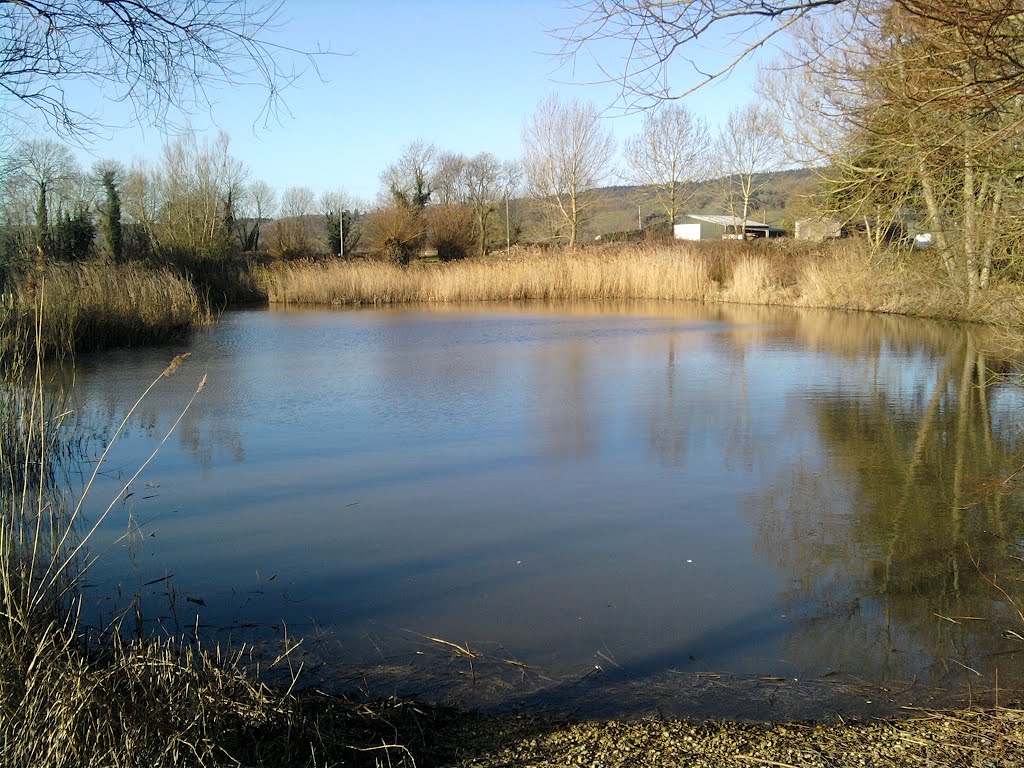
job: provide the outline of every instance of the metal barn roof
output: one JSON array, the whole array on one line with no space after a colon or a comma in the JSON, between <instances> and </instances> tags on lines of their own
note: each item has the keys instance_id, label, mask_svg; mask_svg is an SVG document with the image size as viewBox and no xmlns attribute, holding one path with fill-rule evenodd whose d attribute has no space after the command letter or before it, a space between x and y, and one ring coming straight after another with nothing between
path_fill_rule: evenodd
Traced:
<instances>
[{"instance_id":1,"label":"metal barn roof","mask_svg":"<svg viewBox=\"0 0 1024 768\"><path fill-rule=\"evenodd\" d=\"M743 227L743 218L729 215L691 214L687 214L687 218L708 223L724 226ZM776 229L776 227L750 219L746 221L746 228Z\"/></svg>"}]
</instances>

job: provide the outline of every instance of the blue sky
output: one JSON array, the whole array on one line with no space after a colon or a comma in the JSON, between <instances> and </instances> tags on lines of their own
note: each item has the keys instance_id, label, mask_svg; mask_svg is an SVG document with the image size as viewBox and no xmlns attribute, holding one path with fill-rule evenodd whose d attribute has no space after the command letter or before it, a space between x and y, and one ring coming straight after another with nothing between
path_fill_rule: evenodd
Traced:
<instances>
[{"instance_id":1,"label":"blue sky","mask_svg":"<svg viewBox=\"0 0 1024 768\"><path fill-rule=\"evenodd\" d=\"M265 96L256 88L242 87L210 91L215 101L210 113L194 114L190 122L201 136L214 137L220 128L230 134L232 154L248 164L254 178L262 179L279 191L291 185L306 185L319 192L340 188L369 201L378 193L380 172L412 141L422 139L442 149L470 154L486 150L505 160L520 156L522 123L550 92L595 103L600 110L611 106L618 91L613 84L591 84L602 77L590 61L579 61L574 69L563 67L553 58L559 43L546 32L572 24L573 12L557 0L498 0L474 3L467 0L330 2L326 0L289 0L282 10L283 27L272 37L276 43L307 50L321 48L352 55L325 57L321 62L322 81L310 72L284 95L288 110L279 123L264 128L258 121ZM165 136L153 128L127 127L109 132L77 152L86 166L96 159L157 158ZM683 103L714 125L722 121L729 109L749 100L757 67L752 61L730 79L698 92ZM643 117L608 112L607 121L619 142L638 131ZM96 101L107 124L126 121L118 105L103 102L101 94Z\"/></svg>"}]
</instances>

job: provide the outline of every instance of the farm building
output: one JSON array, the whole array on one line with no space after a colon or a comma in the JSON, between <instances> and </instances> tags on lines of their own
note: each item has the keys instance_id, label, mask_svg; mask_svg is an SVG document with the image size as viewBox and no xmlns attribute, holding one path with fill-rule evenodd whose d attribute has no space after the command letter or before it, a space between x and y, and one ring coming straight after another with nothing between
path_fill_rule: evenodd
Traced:
<instances>
[{"instance_id":1,"label":"farm building","mask_svg":"<svg viewBox=\"0 0 1024 768\"><path fill-rule=\"evenodd\" d=\"M795 237L800 240L821 241L828 239L835 239L845 236L843 225L839 220L830 218L808 218L797 220L795 224Z\"/></svg>"},{"instance_id":2,"label":"farm building","mask_svg":"<svg viewBox=\"0 0 1024 768\"><path fill-rule=\"evenodd\" d=\"M682 240L704 240L741 239L743 230L743 220L739 217L728 215L715 215L691 214L683 217L683 223L674 224L674 238ZM746 223L746 239L780 237L787 234L785 230L765 223L748 219Z\"/></svg>"},{"instance_id":3,"label":"farm building","mask_svg":"<svg viewBox=\"0 0 1024 768\"><path fill-rule=\"evenodd\" d=\"M797 220L795 226L795 237L800 240L821 241L859 235L869 236L891 244L900 243L918 249L930 248L934 239L932 233L922 229L921 222L911 216L905 215L893 222L883 224L874 219L855 220L844 223L832 218L810 218Z\"/></svg>"}]
</instances>

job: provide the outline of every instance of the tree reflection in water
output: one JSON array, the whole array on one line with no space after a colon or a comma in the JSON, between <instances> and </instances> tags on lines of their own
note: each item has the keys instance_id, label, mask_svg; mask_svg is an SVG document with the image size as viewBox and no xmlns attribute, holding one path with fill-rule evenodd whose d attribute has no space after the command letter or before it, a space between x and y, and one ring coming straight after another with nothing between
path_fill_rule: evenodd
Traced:
<instances>
[{"instance_id":1,"label":"tree reflection in water","mask_svg":"<svg viewBox=\"0 0 1024 768\"><path fill-rule=\"evenodd\" d=\"M851 667L900 678L915 668L929 668L933 685L961 675L985 677L991 684L997 667L1004 685L1020 676L1009 652L1020 650L1020 644L1002 637L1002 630L1016 623L1011 604L981 574L997 574L1001 583L1019 585L1023 572L1019 543L1024 540L1024 505L1020 496L1004 494L996 481L1012 469L1024 446L1021 433L994 423L991 403L1007 386L995 374L1006 371L1006 362L990 362L978 331L964 328L934 371L930 385L919 397L898 396L903 384L884 369L880 348L865 356L863 346L855 343L864 364L859 395L841 385L792 406L814 422L825 450L824 467L798 458L765 490L749 495L745 511L755 528L757 553L790 574L792 587L787 599L800 625L791 635L792 651L811 658L844 658ZM905 355L914 355L914 341L903 338Z\"/></svg>"}]
</instances>

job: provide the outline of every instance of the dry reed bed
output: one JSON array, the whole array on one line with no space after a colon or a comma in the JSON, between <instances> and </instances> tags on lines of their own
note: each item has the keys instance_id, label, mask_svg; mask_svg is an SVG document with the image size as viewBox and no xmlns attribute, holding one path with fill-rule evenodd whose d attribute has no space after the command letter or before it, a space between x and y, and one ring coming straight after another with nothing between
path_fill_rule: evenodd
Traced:
<instances>
[{"instance_id":1,"label":"dry reed bed","mask_svg":"<svg viewBox=\"0 0 1024 768\"><path fill-rule=\"evenodd\" d=\"M194 326L210 322L211 314L207 303L190 281L166 269L155 269L140 265L81 264L77 265L52 265L43 276L22 281L7 305L2 309L5 347L21 342L28 349L34 348L37 332L44 352L48 355L114 346L132 346L151 343L161 343L178 337Z\"/></svg>"},{"instance_id":2,"label":"dry reed bed","mask_svg":"<svg viewBox=\"0 0 1024 768\"><path fill-rule=\"evenodd\" d=\"M669 245L620 245L590 248L579 251L531 249L510 258L470 259L462 262L414 264L408 269L377 261L336 261L280 264L264 270L259 277L270 302L285 305L324 305L541 300L644 299L739 303L858 310L1001 324L1024 306L1020 288L997 285L983 301L969 307L963 296L951 287L932 257L904 252L869 257L861 243L849 241L826 245L717 243Z\"/></svg>"},{"instance_id":3,"label":"dry reed bed","mask_svg":"<svg viewBox=\"0 0 1024 768\"><path fill-rule=\"evenodd\" d=\"M415 264L407 270L384 262L363 261L286 264L267 270L263 279L268 298L274 304L377 304L419 302L453 302L627 298L707 300L715 290L707 262L700 258L679 258L670 250L622 250L547 253L538 251L511 259L499 258L432 264Z\"/></svg>"}]
</instances>

